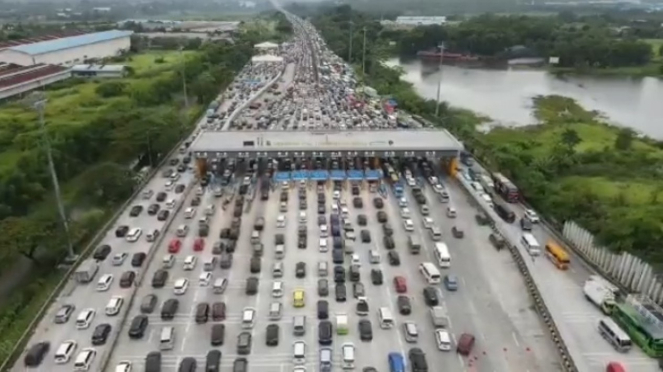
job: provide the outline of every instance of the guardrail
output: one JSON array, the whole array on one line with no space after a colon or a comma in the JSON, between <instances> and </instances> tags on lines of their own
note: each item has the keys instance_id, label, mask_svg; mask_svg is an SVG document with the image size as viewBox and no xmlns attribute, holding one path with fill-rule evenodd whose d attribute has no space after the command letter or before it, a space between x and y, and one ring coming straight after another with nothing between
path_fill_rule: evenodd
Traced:
<instances>
[{"instance_id":1,"label":"guardrail","mask_svg":"<svg viewBox=\"0 0 663 372\"><path fill-rule=\"evenodd\" d=\"M489 216L492 222L490 225L494 232L499 233L505 238L509 251L518 267L525 280L525 284L534 302L535 308L548 328L552 339L557 348L558 353L560 357L564 371L571 372L577 372L578 370L564 341L561 336L558 328L546 305L536 284L531 274L526 261L517 246L513 244L507 238L508 234L500 231L495 222L501 219L495 213L476 193L472 192L472 188L462 176L458 174L457 178L465 192L473 199L475 205L485 211Z\"/></svg>"},{"instance_id":2,"label":"guardrail","mask_svg":"<svg viewBox=\"0 0 663 372\"><path fill-rule=\"evenodd\" d=\"M185 204L185 201L195 184L195 180L188 185L186 190L182 194L181 202L175 208L162 228L159 236L150 247L146 260L143 264L144 270L138 274L134 282L132 294L124 307L124 311L120 320L112 331L113 333L112 340L109 347L106 348L99 363L100 368L99 371L105 371L111 359L111 356L119 340L120 333L128 318L131 309L138 292L140 286L150 264L153 259L156 252L164 240L167 232L177 215Z\"/></svg>"},{"instance_id":3,"label":"guardrail","mask_svg":"<svg viewBox=\"0 0 663 372\"><path fill-rule=\"evenodd\" d=\"M67 271L62 279L49 296L37 313L32 321L17 342L7 358L0 366L0 371L8 371L22 353L27 343L44 316L52 304L69 281L72 274L83 261L88 257L92 250L101 240L106 233L117 221L124 211L129 207L132 202L140 193L145 185L151 180L170 157L174 154L190 135L190 132L180 140L167 155L163 157L156 167L154 167L148 175L135 189L132 195L118 208L110 219L99 229L97 233L79 255L77 260Z\"/></svg>"},{"instance_id":4,"label":"guardrail","mask_svg":"<svg viewBox=\"0 0 663 372\"><path fill-rule=\"evenodd\" d=\"M249 105L252 103L281 78L286 70L288 64L284 64L283 68L272 81L269 82L259 90L256 94L251 97L241 105L229 116L221 130L223 131L227 131L236 117L240 113Z\"/></svg>"}]
</instances>

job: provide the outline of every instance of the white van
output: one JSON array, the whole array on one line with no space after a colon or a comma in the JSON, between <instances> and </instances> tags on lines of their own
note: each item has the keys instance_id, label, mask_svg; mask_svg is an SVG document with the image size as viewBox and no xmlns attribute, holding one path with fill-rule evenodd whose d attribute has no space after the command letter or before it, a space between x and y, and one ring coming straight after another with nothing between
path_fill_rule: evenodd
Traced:
<instances>
[{"instance_id":1,"label":"white van","mask_svg":"<svg viewBox=\"0 0 663 372\"><path fill-rule=\"evenodd\" d=\"M170 326L164 326L161 331L159 347L160 350L172 350L173 348L175 336L174 333L174 327Z\"/></svg>"},{"instance_id":2,"label":"white van","mask_svg":"<svg viewBox=\"0 0 663 372\"><path fill-rule=\"evenodd\" d=\"M393 328L394 324L394 318L389 308L385 307L382 307L378 309L378 316L380 324L381 329L388 329Z\"/></svg>"},{"instance_id":3,"label":"white van","mask_svg":"<svg viewBox=\"0 0 663 372\"><path fill-rule=\"evenodd\" d=\"M256 311L255 309L250 307L245 307L242 313L242 328L247 329L252 329L255 323Z\"/></svg>"},{"instance_id":4,"label":"white van","mask_svg":"<svg viewBox=\"0 0 663 372\"><path fill-rule=\"evenodd\" d=\"M164 256L162 260L162 267L165 269L169 269L173 267L175 263L176 260L174 255L172 254L168 254Z\"/></svg>"},{"instance_id":5,"label":"white van","mask_svg":"<svg viewBox=\"0 0 663 372\"><path fill-rule=\"evenodd\" d=\"M539 244L535 237L530 233L523 233L521 241L526 249L527 249L529 254L532 256L539 256L541 253L540 245Z\"/></svg>"},{"instance_id":6,"label":"white van","mask_svg":"<svg viewBox=\"0 0 663 372\"><path fill-rule=\"evenodd\" d=\"M301 365L306 363L306 343L303 341L295 341L293 344L293 363L296 365Z\"/></svg>"},{"instance_id":7,"label":"white van","mask_svg":"<svg viewBox=\"0 0 663 372\"><path fill-rule=\"evenodd\" d=\"M225 278L218 278L214 281L213 288L213 292L216 294L223 294L228 284L228 280Z\"/></svg>"},{"instance_id":8,"label":"white van","mask_svg":"<svg viewBox=\"0 0 663 372\"><path fill-rule=\"evenodd\" d=\"M436 226L432 226L429 231L430 233L431 239L434 241L440 241L442 238L442 233L440 228Z\"/></svg>"},{"instance_id":9,"label":"white van","mask_svg":"<svg viewBox=\"0 0 663 372\"><path fill-rule=\"evenodd\" d=\"M349 342L345 343L341 346L342 356L342 369L355 369L354 361L355 363L355 347L353 343Z\"/></svg>"},{"instance_id":10,"label":"white van","mask_svg":"<svg viewBox=\"0 0 663 372\"><path fill-rule=\"evenodd\" d=\"M269 311L269 319L272 320L280 320L282 316L282 304L279 302L273 302L270 304Z\"/></svg>"},{"instance_id":11,"label":"white van","mask_svg":"<svg viewBox=\"0 0 663 372\"><path fill-rule=\"evenodd\" d=\"M68 363L71 357L77 348L77 342L73 340L69 340L62 343L58 348L54 356L54 360L56 364L64 364Z\"/></svg>"},{"instance_id":12,"label":"white van","mask_svg":"<svg viewBox=\"0 0 663 372\"><path fill-rule=\"evenodd\" d=\"M285 245L281 244L275 246L275 258L281 260L279 259L283 259L285 255Z\"/></svg>"},{"instance_id":13,"label":"white van","mask_svg":"<svg viewBox=\"0 0 663 372\"><path fill-rule=\"evenodd\" d=\"M194 270L195 266L196 266L197 260L196 256L190 255L186 257L184 261L183 268L185 271L189 271Z\"/></svg>"},{"instance_id":14,"label":"white van","mask_svg":"<svg viewBox=\"0 0 663 372\"><path fill-rule=\"evenodd\" d=\"M140 228L132 228L126 236L126 240L129 242L135 242L139 239L142 234L142 229Z\"/></svg>"},{"instance_id":15,"label":"white van","mask_svg":"<svg viewBox=\"0 0 663 372\"><path fill-rule=\"evenodd\" d=\"M109 289L112 283L114 278L112 274L105 274L98 280L96 288L97 291L105 291Z\"/></svg>"},{"instance_id":16,"label":"white van","mask_svg":"<svg viewBox=\"0 0 663 372\"><path fill-rule=\"evenodd\" d=\"M122 296L113 296L109 301L105 309L105 314L109 316L113 316L118 314L124 302L124 300Z\"/></svg>"},{"instance_id":17,"label":"white van","mask_svg":"<svg viewBox=\"0 0 663 372\"><path fill-rule=\"evenodd\" d=\"M203 268L203 270L209 272L213 271L217 264L217 259L215 256L211 256L213 257L208 258L204 261Z\"/></svg>"},{"instance_id":18,"label":"white van","mask_svg":"<svg viewBox=\"0 0 663 372\"><path fill-rule=\"evenodd\" d=\"M96 314L96 310L91 308L89 308L81 311L78 316L76 322L76 328L79 329L85 329L89 328L90 325Z\"/></svg>"},{"instance_id":19,"label":"white van","mask_svg":"<svg viewBox=\"0 0 663 372\"><path fill-rule=\"evenodd\" d=\"M199 284L201 287L205 287L209 286L212 280L212 274L209 272L204 272L200 274L199 279Z\"/></svg>"},{"instance_id":20,"label":"white van","mask_svg":"<svg viewBox=\"0 0 663 372\"><path fill-rule=\"evenodd\" d=\"M85 348L77 355L74 365L74 371L88 371L95 358L97 353L95 348Z\"/></svg>"},{"instance_id":21,"label":"white van","mask_svg":"<svg viewBox=\"0 0 663 372\"><path fill-rule=\"evenodd\" d=\"M274 281L272 287L272 297L277 298L279 298L283 296L283 282L281 281Z\"/></svg>"},{"instance_id":22,"label":"white van","mask_svg":"<svg viewBox=\"0 0 663 372\"><path fill-rule=\"evenodd\" d=\"M435 338L438 349L444 351L449 351L452 349L451 338L449 332L443 329L436 329L435 332Z\"/></svg>"}]
</instances>

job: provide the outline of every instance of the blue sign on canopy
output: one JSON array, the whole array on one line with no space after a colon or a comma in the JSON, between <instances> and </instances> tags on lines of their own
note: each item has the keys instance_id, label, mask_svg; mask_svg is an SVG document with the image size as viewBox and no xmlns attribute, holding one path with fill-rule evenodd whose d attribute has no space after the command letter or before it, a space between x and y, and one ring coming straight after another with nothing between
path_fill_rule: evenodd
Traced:
<instances>
[{"instance_id":1,"label":"blue sign on canopy","mask_svg":"<svg viewBox=\"0 0 663 372\"><path fill-rule=\"evenodd\" d=\"M366 179L369 180L379 180L381 177L382 179L382 172L379 170L367 170L366 173Z\"/></svg>"},{"instance_id":2,"label":"blue sign on canopy","mask_svg":"<svg viewBox=\"0 0 663 372\"><path fill-rule=\"evenodd\" d=\"M302 170L298 171L293 171L292 174L292 179L297 181L306 180L308 179L308 171Z\"/></svg>"},{"instance_id":3,"label":"blue sign on canopy","mask_svg":"<svg viewBox=\"0 0 663 372\"><path fill-rule=\"evenodd\" d=\"M359 181L364 179L364 175L363 171L359 170L351 170L349 171L348 172L348 179L352 181Z\"/></svg>"},{"instance_id":4,"label":"blue sign on canopy","mask_svg":"<svg viewBox=\"0 0 663 372\"><path fill-rule=\"evenodd\" d=\"M278 182L282 182L289 181L290 179L290 172L276 172L274 176L275 181Z\"/></svg>"},{"instance_id":5,"label":"blue sign on canopy","mask_svg":"<svg viewBox=\"0 0 663 372\"><path fill-rule=\"evenodd\" d=\"M341 170L332 170L330 175L331 179L336 181L341 180L345 180L346 178L346 172Z\"/></svg>"},{"instance_id":6,"label":"blue sign on canopy","mask_svg":"<svg viewBox=\"0 0 663 372\"><path fill-rule=\"evenodd\" d=\"M315 171L311 171L311 179L315 181L325 181L330 178L329 177L329 172L324 170L313 170Z\"/></svg>"}]
</instances>

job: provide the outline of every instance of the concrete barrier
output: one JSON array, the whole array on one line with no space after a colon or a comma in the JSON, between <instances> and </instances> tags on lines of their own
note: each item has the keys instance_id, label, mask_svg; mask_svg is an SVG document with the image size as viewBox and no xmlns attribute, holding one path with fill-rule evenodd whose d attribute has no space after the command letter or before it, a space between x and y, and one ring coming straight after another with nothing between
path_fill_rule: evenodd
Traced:
<instances>
[{"instance_id":1,"label":"concrete barrier","mask_svg":"<svg viewBox=\"0 0 663 372\"><path fill-rule=\"evenodd\" d=\"M222 131L226 131L230 129L231 124L235 119L237 115L241 112L258 98L268 89L280 79L283 75L287 67L286 63L283 68L277 75L274 79L269 82L264 86L255 94L233 111L233 112L228 118L223 126Z\"/></svg>"},{"instance_id":2,"label":"concrete barrier","mask_svg":"<svg viewBox=\"0 0 663 372\"><path fill-rule=\"evenodd\" d=\"M562 365L563 370L569 372L577 372L578 370L553 318L551 315L531 274L524 258L517 246L507 239L507 235L500 231L495 221L501 220L490 207L477 195L472 191L473 189L459 173L457 176L458 181L467 194L473 199L473 204L480 208L490 217L491 221L490 226L493 231L502 235L507 243L507 247L524 279L526 287L534 302L534 306L549 330L551 338L557 349Z\"/></svg>"},{"instance_id":3,"label":"concrete barrier","mask_svg":"<svg viewBox=\"0 0 663 372\"><path fill-rule=\"evenodd\" d=\"M130 206L132 202L140 193L145 185L155 176L157 172L166 162L179 148L189 136L187 133L171 150L136 188L131 196L118 208L112 216L97 233L83 250L79 254L78 260L67 270L64 276L52 292L39 310L34 318L17 342L7 358L0 366L0 371L5 371L9 370L18 357L22 354L27 343L38 325L52 304L57 298L70 279L72 274L99 243L108 230L112 227L126 209Z\"/></svg>"}]
</instances>

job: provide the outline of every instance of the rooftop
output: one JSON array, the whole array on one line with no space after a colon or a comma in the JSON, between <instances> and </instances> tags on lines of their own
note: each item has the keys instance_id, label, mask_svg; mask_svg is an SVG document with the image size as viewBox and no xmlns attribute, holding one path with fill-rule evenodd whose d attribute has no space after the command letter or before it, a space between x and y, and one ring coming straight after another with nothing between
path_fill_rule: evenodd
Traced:
<instances>
[{"instance_id":1,"label":"rooftop","mask_svg":"<svg viewBox=\"0 0 663 372\"><path fill-rule=\"evenodd\" d=\"M3 69L0 75L0 90L22 85L35 80L42 79L49 76L62 73L68 69L65 67L53 65L38 64L36 65Z\"/></svg>"},{"instance_id":2,"label":"rooftop","mask_svg":"<svg viewBox=\"0 0 663 372\"><path fill-rule=\"evenodd\" d=\"M191 149L196 152L210 152L223 151L236 152L277 151L353 151L358 150L381 151L414 151L461 150L464 146L446 130L372 130L370 131L216 131L203 131L191 145Z\"/></svg>"},{"instance_id":3,"label":"rooftop","mask_svg":"<svg viewBox=\"0 0 663 372\"><path fill-rule=\"evenodd\" d=\"M30 38L26 38L14 40L5 41L0 43L0 50L8 48L27 44L31 44L45 41L54 40L63 38L73 36L84 34L86 32L80 31L66 31L66 32L46 34L46 35L35 36Z\"/></svg>"},{"instance_id":4,"label":"rooftop","mask_svg":"<svg viewBox=\"0 0 663 372\"><path fill-rule=\"evenodd\" d=\"M253 47L258 48L277 48L279 45L275 43L269 42L262 42L264 43L257 44Z\"/></svg>"},{"instance_id":5,"label":"rooftop","mask_svg":"<svg viewBox=\"0 0 663 372\"><path fill-rule=\"evenodd\" d=\"M75 65L71 68L72 72L83 72L87 71L100 72L123 72L126 67L125 65L97 65L91 64L89 65Z\"/></svg>"},{"instance_id":6,"label":"rooftop","mask_svg":"<svg viewBox=\"0 0 663 372\"><path fill-rule=\"evenodd\" d=\"M256 63L263 62L274 63L283 61L283 58L278 56L272 55L260 55L252 57L252 62Z\"/></svg>"},{"instance_id":7,"label":"rooftop","mask_svg":"<svg viewBox=\"0 0 663 372\"><path fill-rule=\"evenodd\" d=\"M81 35L68 37L52 40L38 42L30 44L26 44L7 48L6 49L31 55L38 55L60 50L68 49L82 46L129 36L134 33L132 31L111 30L107 31Z\"/></svg>"}]
</instances>

